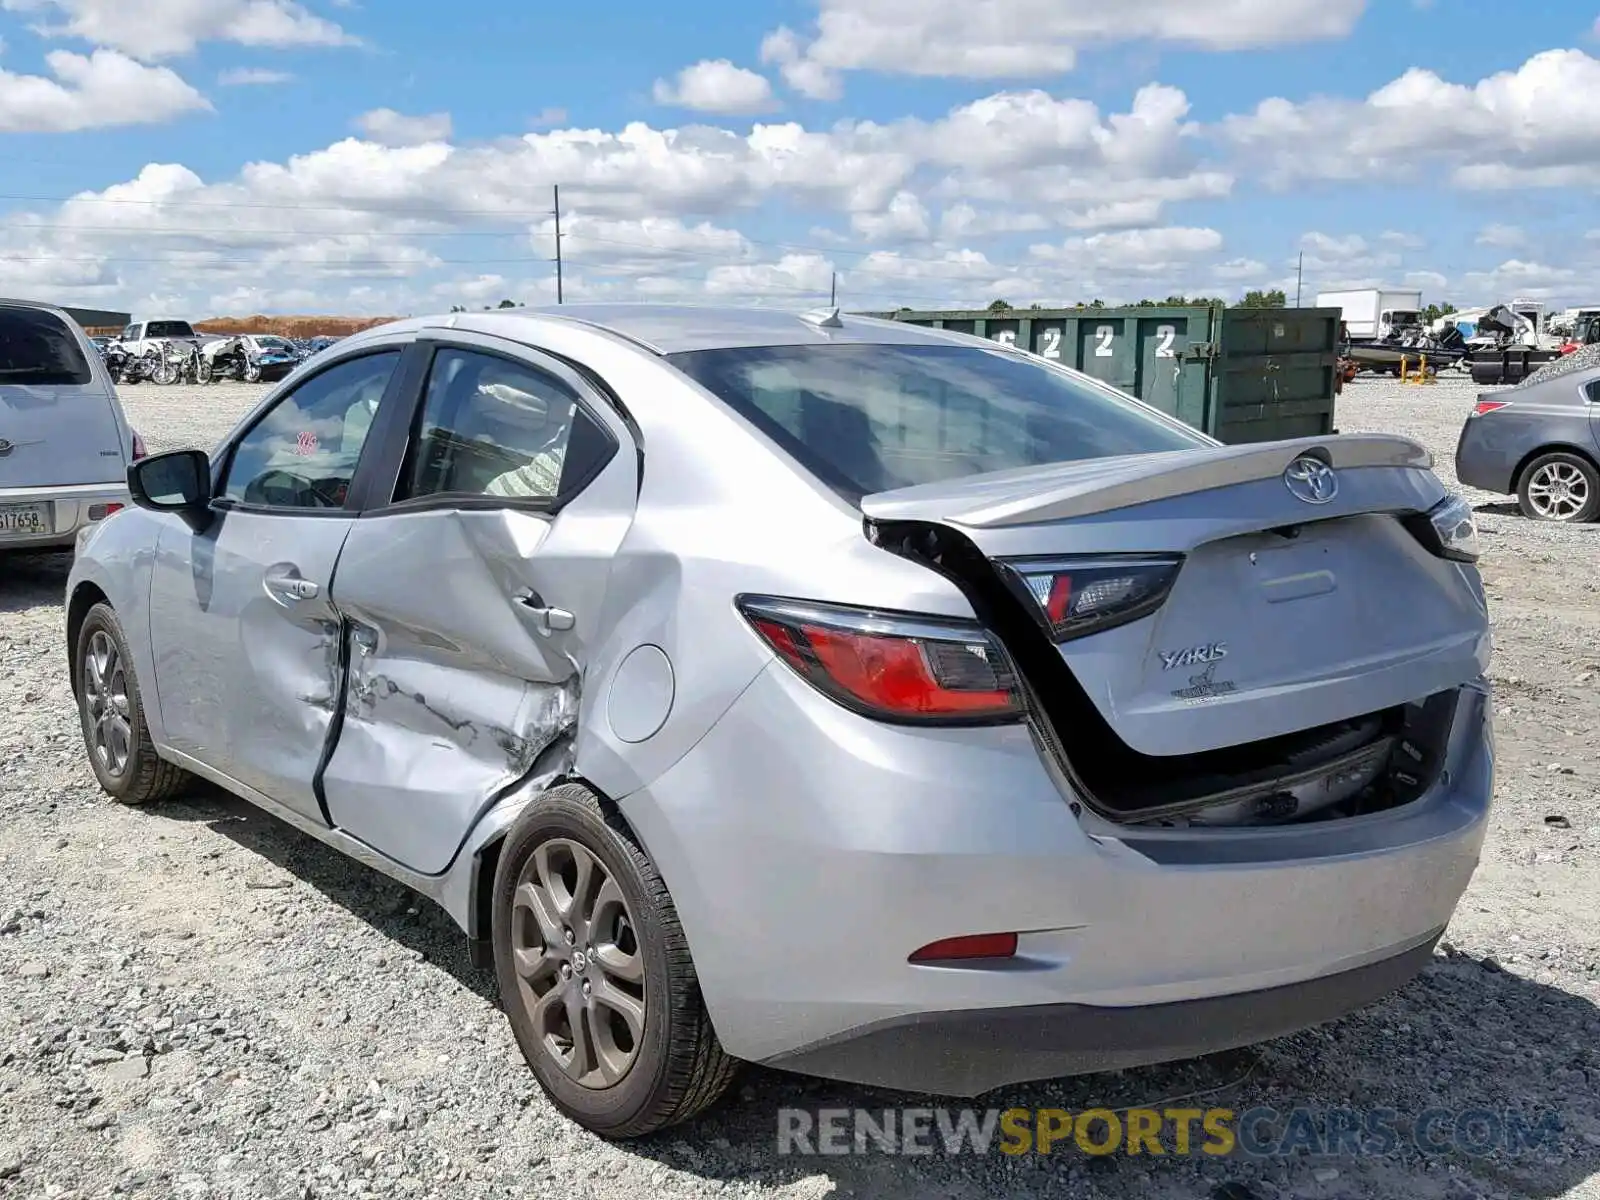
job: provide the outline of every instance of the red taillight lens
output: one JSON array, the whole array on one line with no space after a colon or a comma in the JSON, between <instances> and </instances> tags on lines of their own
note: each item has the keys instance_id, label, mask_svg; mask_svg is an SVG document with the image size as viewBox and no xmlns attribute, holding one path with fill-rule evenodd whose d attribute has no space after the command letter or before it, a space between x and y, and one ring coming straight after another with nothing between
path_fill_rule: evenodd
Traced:
<instances>
[{"instance_id":1,"label":"red taillight lens","mask_svg":"<svg viewBox=\"0 0 1600 1200\"><path fill-rule=\"evenodd\" d=\"M1475 415L1481 415L1498 410L1507 406L1507 402L1502 401L1484 400L1479 400L1475 406Z\"/></svg>"},{"instance_id":2,"label":"red taillight lens","mask_svg":"<svg viewBox=\"0 0 1600 1200\"><path fill-rule=\"evenodd\" d=\"M147 449L140 436L135 430L132 434L132 455L133 461L139 461L147 456Z\"/></svg>"},{"instance_id":3,"label":"red taillight lens","mask_svg":"<svg viewBox=\"0 0 1600 1200\"><path fill-rule=\"evenodd\" d=\"M1018 945L1018 936L1015 932L951 937L930 943L913 952L907 960L913 963L931 963L981 959L1009 958L1015 956Z\"/></svg>"},{"instance_id":4,"label":"red taillight lens","mask_svg":"<svg viewBox=\"0 0 1600 1200\"><path fill-rule=\"evenodd\" d=\"M121 510L125 505L115 502L110 503L89 505L87 516L91 522L98 522Z\"/></svg>"},{"instance_id":5,"label":"red taillight lens","mask_svg":"<svg viewBox=\"0 0 1600 1200\"><path fill-rule=\"evenodd\" d=\"M882 719L934 723L984 723L1018 719L1023 709L1010 662L1001 647L976 623L886 613L875 610L766 597L741 596L737 605L757 632L797 672L820 691L854 711Z\"/></svg>"},{"instance_id":6,"label":"red taillight lens","mask_svg":"<svg viewBox=\"0 0 1600 1200\"><path fill-rule=\"evenodd\" d=\"M1003 563L1020 595L1028 600L1053 641L1061 642L1124 624L1149 614L1165 602L1182 563L1182 556L1155 556L1111 556L1077 559L1010 559Z\"/></svg>"}]
</instances>

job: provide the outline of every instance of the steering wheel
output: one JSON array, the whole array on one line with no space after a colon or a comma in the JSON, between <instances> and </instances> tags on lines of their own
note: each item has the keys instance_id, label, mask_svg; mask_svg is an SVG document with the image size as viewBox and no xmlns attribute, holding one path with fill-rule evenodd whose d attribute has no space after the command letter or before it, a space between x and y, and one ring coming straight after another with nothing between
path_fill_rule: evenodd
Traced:
<instances>
[{"instance_id":1,"label":"steering wheel","mask_svg":"<svg viewBox=\"0 0 1600 1200\"><path fill-rule=\"evenodd\" d=\"M246 503L273 504L272 493L287 493L292 499L291 507L338 508L343 506L344 497L324 490L326 481L317 481L284 469L269 469L254 479L245 490ZM312 503L303 503L308 497ZM343 491L342 480L339 491Z\"/></svg>"}]
</instances>

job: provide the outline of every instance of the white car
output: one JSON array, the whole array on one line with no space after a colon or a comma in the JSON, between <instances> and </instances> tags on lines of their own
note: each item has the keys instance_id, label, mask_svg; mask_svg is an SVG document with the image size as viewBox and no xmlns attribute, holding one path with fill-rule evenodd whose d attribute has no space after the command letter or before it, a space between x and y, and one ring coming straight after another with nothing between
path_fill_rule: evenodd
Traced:
<instances>
[{"instance_id":1,"label":"white car","mask_svg":"<svg viewBox=\"0 0 1600 1200\"><path fill-rule=\"evenodd\" d=\"M81 329L60 309L33 302L0 299L0 551L71 549L79 532L128 505L127 466L144 456L144 446L128 424L102 359Z\"/></svg>"}]
</instances>

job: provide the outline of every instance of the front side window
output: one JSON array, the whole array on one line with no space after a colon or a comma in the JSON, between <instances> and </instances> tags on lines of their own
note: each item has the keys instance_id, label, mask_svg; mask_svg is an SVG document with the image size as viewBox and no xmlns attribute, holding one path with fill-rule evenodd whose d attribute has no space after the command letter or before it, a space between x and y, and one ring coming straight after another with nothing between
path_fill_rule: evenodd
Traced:
<instances>
[{"instance_id":1,"label":"front side window","mask_svg":"<svg viewBox=\"0 0 1600 1200\"><path fill-rule=\"evenodd\" d=\"M396 349L347 360L310 378L281 399L237 442L221 493L244 505L289 509L342 508L377 407L401 353Z\"/></svg>"},{"instance_id":2,"label":"front side window","mask_svg":"<svg viewBox=\"0 0 1600 1200\"><path fill-rule=\"evenodd\" d=\"M1124 455L1192 449L1211 443L1114 394L1039 362L1001 351L961 346L839 345L763 347L683 352L668 360L779 444L807 469L852 502L874 492L1003 470Z\"/></svg>"},{"instance_id":3,"label":"front side window","mask_svg":"<svg viewBox=\"0 0 1600 1200\"><path fill-rule=\"evenodd\" d=\"M610 445L608 436L579 405L576 393L564 382L529 365L470 350L443 347L434 357L412 450L395 499L400 500L449 495L496 497L511 500L551 501L563 493L563 483L589 477Z\"/></svg>"},{"instance_id":4,"label":"front side window","mask_svg":"<svg viewBox=\"0 0 1600 1200\"><path fill-rule=\"evenodd\" d=\"M49 313L31 309L0 307L0 385L87 385L92 379L90 368L74 335L61 320Z\"/></svg>"}]
</instances>

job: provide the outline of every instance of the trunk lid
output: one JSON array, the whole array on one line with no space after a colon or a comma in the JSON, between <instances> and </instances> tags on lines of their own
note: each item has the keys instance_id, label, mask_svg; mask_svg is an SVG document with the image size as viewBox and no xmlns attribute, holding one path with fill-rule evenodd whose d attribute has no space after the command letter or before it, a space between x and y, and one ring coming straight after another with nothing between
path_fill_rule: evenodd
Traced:
<instances>
[{"instance_id":1,"label":"trunk lid","mask_svg":"<svg viewBox=\"0 0 1600 1200\"><path fill-rule=\"evenodd\" d=\"M118 482L124 479L129 448L124 443L122 421L105 372L95 368L93 347L56 312L33 307L0 305L0 489Z\"/></svg>"},{"instance_id":2,"label":"trunk lid","mask_svg":"<svg viewBox=\"0 0 1600 1200\"><path fill-rule=\"evenodd\" d=\"M1425 450L1406 439L1377 435L1347 435L1056 464L878 493L860 502L869 522L934 523L959 531L993 562L1135 554L1181 556L1181 564L1160 607L1126 623L1058 643L1055 647L1106 723L1129 748L1150 757L1191 754L1269 739L1405 704L1469 681L1486 669L1489 645L1486 608L1475 570L1434 554L1399 518L1425 513L1447 497ZM1336 493L1306 501L1291 489L1287 468L1305 455L1331 467Z\"/></svg>"}]
</instances>

